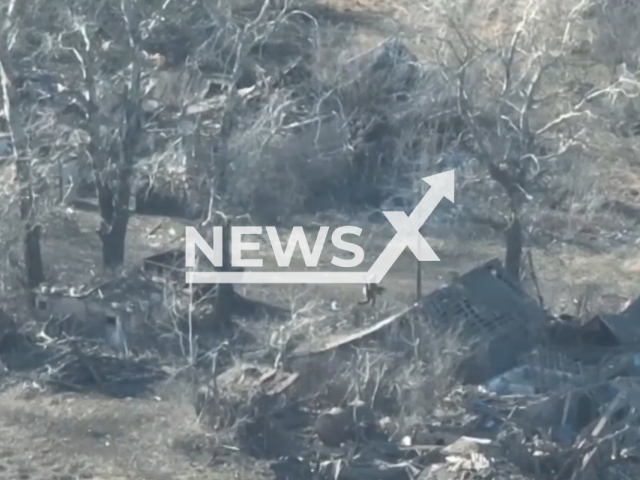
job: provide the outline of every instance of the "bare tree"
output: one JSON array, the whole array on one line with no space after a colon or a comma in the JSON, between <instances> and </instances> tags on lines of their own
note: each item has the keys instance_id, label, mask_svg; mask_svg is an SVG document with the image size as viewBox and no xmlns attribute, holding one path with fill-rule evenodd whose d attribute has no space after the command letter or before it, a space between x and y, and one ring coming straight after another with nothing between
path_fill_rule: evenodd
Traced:
<instances>
[{"instance_id":1,"label":"bare tree","mask_svg":"<svg viewBox=\"0 0 640 480\"><path fill-rule=\"evenodd\" d=\"M612 91L612 85L592 89L577 99L572 93L555 86L544 76L560 68L569 49L559 39L557 45L551 45L530 32L541 27L532 20L537 17L541 2L530 2L519 25L515 28L508 42L495 48L481 39L458 18L448 18L448 38L443 39L446 54L455 61L442 70L451 85L456 85L455 103L457 111L465 126L464 141L480 164L484 166L489 177L501 187L505 195L509 213L507 226L504 230L506 245L505 261L507 270L516 280L520 279L525 237L522 220L528 205L534 203L533 192L543 190L542 181L548 174L554 161L571 151L576 152L584 146L583 131L575 120L589 116L588 106L595 98ZM494 79L494 84L478 86L479 79Z\"/></svg>"},{"instance_id":2,"label":"bare tree","mask_svg":"<svg viewBox=\"0 0 640 480\"><path fill-rule=\"evenodd\" d=\"M229 58L224 61L232 65L227 82L222 92L223 103L219 129L214 136L213 149L209 151L211 155L203 154L205 150L202 144L202 123L200 117L196 121L196 130L193 136L193 160L196 172L203 180L198 182L198 187L203 190L204 195L199 198L208 204L201 226L207 228L216 225L223 226L223 261L219 271L235 271L231 265L230 244L230 231L234 220L243 216L235 217L226 214L225 210L230 209L230 188L228 174L233 159L229 143L237 130L237 117L241 115L242 99L238 91L242 65L252 48L265 41L276 23L282 20L285 11L281 11L275 20L269 21L267 14L271 0L264 0L256 17L241 27L230 21L230 27L235 33ZM232 327L231 318L234 313L246 307L248 301L236 293L233 284L219 284L215 286L214 301L215 313L213 319L215 325L229 331ZM224 55L218 51L216 55Z\"/></svg>"},{"instance_id":3,"label":"bare tree","mask_svg":"<svg viewBox=\"0 0 640 480\"><path fill-rule=\"evenodd\" d=\"M5 116L7 120L12 140L16 171L19 190L19 199L20 218L23 223L23 250L25 269L25 285L29 288L33 288L40 284L44 279L43 265L40 246L40 227L35 218L35 208L32 184L31 159L24 124L18 101L17 94L12 81L14 70L11 62L9 37L14 29L18 28L19 9L23 7L23 3L14 0L9 5L4 24L0 33L0 72Z\"/></svg>"},{"instance_id":4,"label":"bare tree","mask_svg":"<svg viewBox=\"0 0 640 480\"><path fill-rule=\"evenodd\" d=\"M134 154L142 131L140 79L141 80L141 56L139 32L139 14L135 0L122 0L122 9L128 32L131 58L129 80L120 95L119 117L115 135L110 137L102 131L102 119L105 113L97 92L95 63L99 52L93 40L97 29L100 8L94 14L94 18L78 28L82 38L83 49L72 48L80 64L84 81L84 95L77 93L75 97L85 109L87 114L86 128L89 135L88 152L92 167L101 218L98 234L102 243L102 255L103 265L108 268L116 267L124 263L127 228L130 215L129 207L135 164Z\"/></svg>"}]
</instances>

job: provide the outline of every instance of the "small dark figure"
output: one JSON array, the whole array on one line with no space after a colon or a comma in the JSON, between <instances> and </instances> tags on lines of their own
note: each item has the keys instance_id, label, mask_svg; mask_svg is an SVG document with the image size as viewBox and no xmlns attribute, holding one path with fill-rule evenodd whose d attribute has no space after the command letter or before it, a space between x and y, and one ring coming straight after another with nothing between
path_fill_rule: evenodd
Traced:
<instances>
[{"instance_id":1,"label":"small dark figure","mask_svg":"<svg viewBox=\"0 0 640 480\"><path fill-rule=\"evenodd\" d=\"M320 441L325 445L332 448L336 448L350 440L354 440L354 427L353 416L345 409L336 407L320 415L315 422L315 431Z\"/></svg>"},{"instance_id":2,"label":"small dark figure","mask_svg":"<svg viewBox=\"0 0 640 480\"><path fill-rule=\"evenodd\" d=\"M385 288L373 283L366 283L363 287L363 294L365 299L357 303L360 305L368 304L375 307L376 298L382 294L385 290Z\"/></svg>"},{"instance_id":3,"label":"small dark figure","mask_svg":"<svg viewBox=\"0 0 640 480\"><path fill-rule=\"evenodd\" d=\"M366 441L376 438L377 434L381 433L372 410L363 405L352 405L346 408L335 407L319 415L315 423L315 430L319 440L328 447L335 448L350 442Z\"/></svg>"}]
</instances>

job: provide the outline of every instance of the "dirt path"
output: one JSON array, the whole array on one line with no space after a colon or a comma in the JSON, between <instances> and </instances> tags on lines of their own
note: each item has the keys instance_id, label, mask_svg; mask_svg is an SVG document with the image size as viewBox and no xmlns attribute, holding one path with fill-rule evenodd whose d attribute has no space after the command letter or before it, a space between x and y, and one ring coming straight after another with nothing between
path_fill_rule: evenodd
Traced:
<instances>
[{"instance_id":1,"label":"dirt path","mask_svg":"<svg viewBox=\"0 0 640 480\"><path fill-rule=\"evenodd\" d=\"M202 478L204 470L175 448L179 443L203 434L195 423L195 415L191 406L174 400L150 399L115 400L102 398L91 398L67 394L55 395L37 394L31 400L22 386L13 388L0 394L0 477L31 480L84 478L89 479L142 479L157 480Z\"/></svg>"}]
</instances>

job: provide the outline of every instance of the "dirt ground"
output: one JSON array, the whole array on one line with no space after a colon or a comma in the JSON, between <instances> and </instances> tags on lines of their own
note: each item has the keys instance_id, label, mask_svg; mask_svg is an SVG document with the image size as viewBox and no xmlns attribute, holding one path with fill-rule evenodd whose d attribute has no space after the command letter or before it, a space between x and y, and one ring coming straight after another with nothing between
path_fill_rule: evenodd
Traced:
<instances>
[{"instance_id":1,"label":"dirt ground","mask_svg":"<svg viewBox=\"0 0 640 480\"><path fill-rule=\"evenodd\" d=\"M188 399L180 399L176 392L180 392L180 386L168 384L156 398L116 400L66 394L43 396L35 392L31 386L17 385L3 391L0 412L0 478L43 480L47 479L68 480L80 478L108 480L131 479L166 480L211 478L210 464L213 460L202 452L210 440L200 429L192 406ZM215 469L217 478L244 478L249 472L242 472L242 463L234 462L234 472L228 472L223 463ZM247 466L252 478L259 478L260 464Z\"/></svg>"}]
</instances>

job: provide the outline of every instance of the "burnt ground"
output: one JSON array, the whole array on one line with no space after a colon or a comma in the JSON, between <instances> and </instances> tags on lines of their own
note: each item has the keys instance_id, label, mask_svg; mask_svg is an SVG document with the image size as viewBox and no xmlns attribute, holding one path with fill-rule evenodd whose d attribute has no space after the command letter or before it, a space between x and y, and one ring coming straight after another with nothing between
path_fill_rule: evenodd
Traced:
<instances>
[{"instance_id":1,"label":"burnt ground","mask_svg":"<svg viewBox=\"0 0 640 480\"><path fill-rule=\"evenodd\" d=\"M247 478L273 478L273 473L264 462L235 452L233 446L212 448L212 443L224 443L198 424L189 384L173 379L160 382L146 398L113 399L95 394L41 392L37 383L7 373L3 380L7 385L0 394L0 474L6 478L41 479L93 478L98 479L150 479ZM609 253L590 253L579 247L559 246L534 250L537 272L547 303L557 309L573 311L575 301L589 283L600 285L599 294L605 304L614 305L634 295L640 272L636 263L637 247L623 247ZM98 242L94 232L96 217L85 212L75 212L81 228L72 235L65 228L64 239L57 239L53 228L45 236L45 258L48 265L56 265L56 269L48 272L50 278L77 277L90 271L99 272ZM443 238L427 237L442 261L424 267L424 287L425 293L448 281L454 272L461 272L502 253L500 238L460 240L460 231ZM306 287L282 286L248 287L246 294L285 306L291 301L299 306L307 299L337 300L344 309L344 315L348 320L350 307L360 299L360 286L321 286ZM159 220L153 217L136 217L132 219L129 238L131 247L130 262L139 262L143 256L176 244L171 239L180 235L181 222L167 220L150 241L145 241L147 232L156 227ZM393 311L414 298L414 265L410 253L405 253L382 283L388 289L380 310ZM376 256L372 243L381 248L381 238L390 234L390 228L380 226L381 235L371 234L367 253ZM82 264L60 261L64 258L82 258Z\"/></svg>"},{"instance_id":2,"label":"burnt ground","mask_svg":"<svg viewBox=\"0 0 640 480\"><path fill-rule=\"evenodd\" d=\"M51 393L28 374L0 373L0 477L38 480L88 478L107 480L132 479L273 478L273 473L264 462L237 452L236 447L198 424L189 383L174 377L156 383L152 392L139 398L117 399L90 393ZM575 229L561 237L531 247L537 276L546 304L556 311L573 311L577 300L588 285L598 285L596 298L606 309L614 309L628 299L636 296L640 278L639 245L634 240L640 235L635 218L623 217L624 239L598 227L598 218L576 215ZM48 224L43 237L44 257L48 279L56 283L74 285L89 282L94 275L100 275L98 238L95 232L97 221L95 214L77 211L53 212L56 221ZM485 260L504 255L500 233L473 224L454 222L426 228L426 237L442 261L423 266L423 288L426 293ZM327 303L336 300L343 310L339 314L349 328L350 309L361 297L361 287L355 286L252 286L240 290L250 296L295 309L314 299ZM182 222L167 219L156 231L160 219L135 215L130 224L128 238L128 262L131 269L137 267L145 256L180 244ZM351 22L364 47L374 43L377 35L357 13L375 12L374 17L390 16L400 23L411 15L412 2L395 2L391 7L385 0L348 2L327 0L327 4L337 8L335 22ZM410 252L405 252L382 283L388 289L379 310L393 312L414 299L415 265ZM624 195L635 188L634 179L640 172L637 165L624 165L624 180L610 168L603 170L611 175L601 177L601 189L613 200L638 201ZM363 220L349 219L349 223L363 226L367 254L375 258L393 232L387 224L374 225ZM344 219L336 215L322 223L329 225L345 224ZM298 224L311 226L317 218L302 218ZM269 332L270 324L251 327Z\"/></svg>"},{"instance_id":3,"label":"burnt ground","mask_svg":"<svg viewBox=\"0 0 640 480\"><path fill-rule=\"evenodd\" d=\"M7 385L0 394L0 474L7 478L40 479L94 478L99 479L142 479L257 478L275 478L267 462L237 452L233 442L220 438L198 422L190 383L171 378L155 384L153 390L140 398L114 399L94 393L53 393L27 375L6 374L2 381ZM577 301L588 285L599 285L594 301L610 310L636 295L640 272L637 261L638 246L611 242L603 248L601 238L589 244L588 237L583 246L557 242L532 249L537 276L546 302L553 310L574 312ZM66 210L56 214L59 221L49 224L43 242L48 278L62 284L91 283L92 275L100 275L99 243L95 231L98 219L95 213ZM427 223L426 237L442 261L425 265L423 269L424 293L428 292L484 261L504 255L500 234L471 224L439 224L437 214L435 220ZM319 301L325 311L334 299L341 305L336 328L350 330L360 325L353 323L353 306L361 297L361 286L250 286L238 289L248 296L266 300L286 308L299 309L308 301ZM179 245L184 222L135 215L130 223L128 264L132 268L138 267L144 257ZM414 299L415 265L411 252L405 252L382 283L387 289L377 313L397 311ZM301 219L300 224L307 225L310 233L319 220L328 225L351 223L363 226L365 251L372 259L376 257L393 231L389 225L379 224L327 214L324 218ZM273 331L273 325L249 324L251 331ZM180 358L158 359L159 364L180 364ZM144 345L145 340L136 335L132 343L138 342ZM324 261L331 258L331 250L327 249Z\"/></svg>"}]
</instances>

